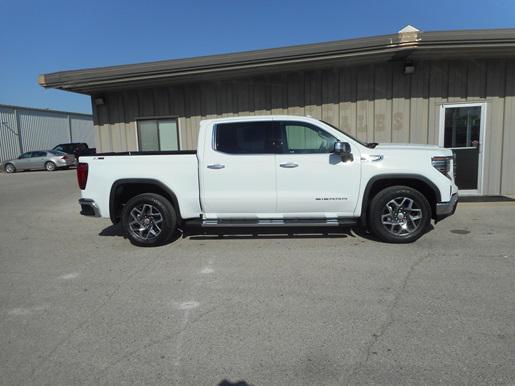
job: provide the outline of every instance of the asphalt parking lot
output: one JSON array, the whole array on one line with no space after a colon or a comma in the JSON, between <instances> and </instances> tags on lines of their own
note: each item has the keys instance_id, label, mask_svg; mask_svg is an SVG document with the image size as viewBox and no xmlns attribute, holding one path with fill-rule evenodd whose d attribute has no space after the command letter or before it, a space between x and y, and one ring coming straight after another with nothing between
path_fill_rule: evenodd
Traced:
<instances>
[{"instance_id":1,"label":"asphalt parking lot","mask_svg":"<svg viewBox=\"0 0 515 386\"><path fill-rule=\"evenodd\" d=\"M443 222L413 245L390 245L368 240L349 231L329 236L304 234L292 237L281 235L215 237L198 235L180 239L173 244L153 249L132 247L107 220L80 217L74 170L67 171L0 174L0 383L5 385L140 384L228 385L239 381L254 385L399 384L514 384L515 376L515 202L461 203L455 216Z\"/></svg>"}]
</instances>

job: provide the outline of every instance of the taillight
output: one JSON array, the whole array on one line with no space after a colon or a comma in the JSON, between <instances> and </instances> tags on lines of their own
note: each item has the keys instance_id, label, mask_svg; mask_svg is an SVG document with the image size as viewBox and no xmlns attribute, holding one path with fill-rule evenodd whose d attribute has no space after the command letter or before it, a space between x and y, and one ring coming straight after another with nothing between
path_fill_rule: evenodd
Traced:
<instances>
[{"instance_id":1,"label":"taillight","mask_svg":"<svg viewBox=\"0 0 515 386\"><path fill-rule=\"evenodd\" d=\"M65 155L61 157L61 159L66 160L70 159L71 158L67 155Z\"/></svg>"},{"instance_id":2,"label":"taillight","mask_svg":"<svg viewBox=\"0 0 515 386\"><path fill-rule=\"evenodd\" d=\"M79 163L76 170L77 170L77 176L78 184L81 190L84 190L86 186L88 177L88 164L86 163Z\"/></svg>"}]
</instances>

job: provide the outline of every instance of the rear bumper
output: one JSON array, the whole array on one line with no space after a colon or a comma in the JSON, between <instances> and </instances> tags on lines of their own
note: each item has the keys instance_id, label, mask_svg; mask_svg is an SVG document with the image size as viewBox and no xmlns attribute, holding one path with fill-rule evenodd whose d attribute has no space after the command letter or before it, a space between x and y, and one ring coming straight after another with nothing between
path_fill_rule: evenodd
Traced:
<instances>
[{"instance_id":1,"label":"rear bumper","mask_svg":"<svg viewBox=\"0 0 515 386\"><path fill-rule=\"evenodd\" d=\"M102 217L101 216L100 211L98 206L94 200L81 198L80 200L79 198L79 204L81 205L81 209L80 214L86 216Z\"/></svg>"},{"instance_id":2,"label":"rear bumper","mask_svg":"<svg viewBox=\"0 0 515 386\"><path fill-rule=\"evenodd\" d=\"M441 202L436 204L436 214L435 218L437 222L445 218L454 214L455 213L458 202L458 194L453 194L450 201L446 202Z\"/></svg>"}]
</instances>

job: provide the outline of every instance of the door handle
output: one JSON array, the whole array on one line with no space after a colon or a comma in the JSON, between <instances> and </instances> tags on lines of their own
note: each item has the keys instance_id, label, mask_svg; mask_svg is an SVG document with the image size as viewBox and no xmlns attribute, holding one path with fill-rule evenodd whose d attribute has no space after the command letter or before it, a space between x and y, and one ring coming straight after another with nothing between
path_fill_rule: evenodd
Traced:
<instances>
[{"instance_id":1,"label":"door handle","mask_svg":"<svg viewBox=\"0 0 515 386\"><path fill-rule=\"evenodd\" d=\"M285 168L294 168L300 166L296 163L292 162L285 162L287 163L282 163L281 162L280 167Z\"/></svg>"},{"instance_id":2,"label":"door handle","mask_svg":"<svg viewBox=\"0 0 515 386\"><path fill-rule=\"evenodd\" d=\"M217 163L215 164L209 164L208 163L207 168L212 169L222 169L226 167L224 166L226 165Z\"/></svg>"}]
</instances>

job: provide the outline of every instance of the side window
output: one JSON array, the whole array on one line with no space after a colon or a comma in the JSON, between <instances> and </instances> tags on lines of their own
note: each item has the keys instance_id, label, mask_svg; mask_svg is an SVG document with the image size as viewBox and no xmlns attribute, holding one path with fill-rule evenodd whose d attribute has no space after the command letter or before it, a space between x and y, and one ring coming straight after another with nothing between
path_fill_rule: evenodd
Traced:
<instances>
[{"instance_id":1,"label":"side window","mask_svg":"<svg viewBox=\"0 0 515 386\"><path fill-rule=\"evenodd\" d=\"M22 159L30 158L31 156L31 152L25 152L27 153L23 153L20 157Z\"/></svg>"},{"instance_id":2,"label":"side window","mask_svg":"<svg viewBox=\"0 0 515 386\"><path fill-rule=\"evenodd\" d=\"M65 151L62 145L60 145L56 147L55 146L54 150L61 151L65 152L63 151Z\"/></svg>"},{"instance_id":3,"label":"side window","mask_svg":"<svg viewBox=\"0 0 515 386\"><path fill-rule=\"evenodd\" d=\"M32 152L32 156L33 158L38 157L45 157L47 155L46 152L38 151L34 151L36 152Z\"/></svg>"},{"instance_id":4,"label":"side window","mask_svg":"<svg viewBox=\"0 0 515 386\"><path fill-rule=\"evenodd\" d=\"M330 153L333 151L335 142L337 142L336 138L321 128L306 123L298 122L283 122L283 136L285 140L286 153L296 154Z\"/></svg>"},{"instance_id":5,"label":"side window","mask_svg":"<svg viewBox=\"0 0 515 386\"><path fill-rule=\"evenodd\" d=\"M218 124L215 130L215 150L226 153L233 154L270 154L276 152L275 143L275 126L273 121L265 121L261 122L241 122Z\"/></svg>"}]
</instances>

